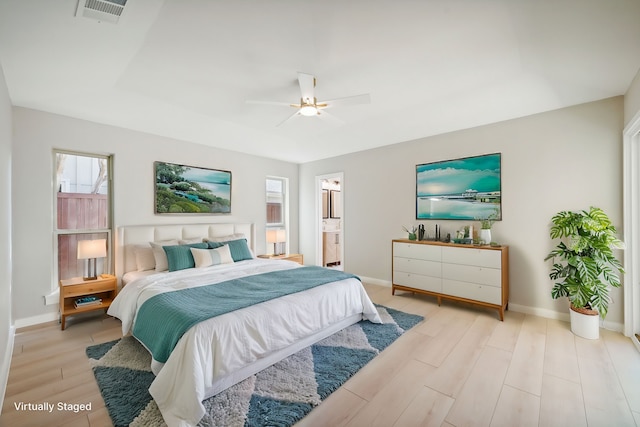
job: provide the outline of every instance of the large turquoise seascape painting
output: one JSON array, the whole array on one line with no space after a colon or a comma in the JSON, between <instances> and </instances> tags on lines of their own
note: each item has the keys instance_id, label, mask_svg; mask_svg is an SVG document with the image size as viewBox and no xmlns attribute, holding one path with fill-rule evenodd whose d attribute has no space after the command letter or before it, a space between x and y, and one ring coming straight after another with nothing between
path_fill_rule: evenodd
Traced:
<instances>
[{"instance_id":1,"label":"large turquoise seascape painting","mask_svg":"<svg viewBox=\"0 0 640 427\"><path fill-rule=\"evenodd\" d=\"M202 168L155 161L155 171L156 185L155 192L156 214L227 214L231 212L231 172L222 170Z\"/></svg>"},{"instance_id":2,"label":"large turquoise seascape painting","mask_svg":"<svg viewBox=\"0 0 640 427\"><path fill-rule=\"evenodd\" d=\"M416 165L416 219L476 220L488 217L493 214L501 220L501 153L494 153L485 155L422 164Z\"/></svg>"}]
</instances>

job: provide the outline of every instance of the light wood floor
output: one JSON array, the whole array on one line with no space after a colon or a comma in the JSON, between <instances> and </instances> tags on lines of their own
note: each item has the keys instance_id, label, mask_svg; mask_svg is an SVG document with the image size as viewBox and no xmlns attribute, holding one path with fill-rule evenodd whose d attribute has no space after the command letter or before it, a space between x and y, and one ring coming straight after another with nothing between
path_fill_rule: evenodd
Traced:
<instances>
[{"instance_id":1,"label":"light wood floor","mask_svg":"<svg viewBox=\"0 0 640 427\"><path fill-rule=\"evenodd\" d=\"M374 302L425 316L425 321L409 331L383 352L299 423L298 427L325 426L545 426L640 426L640 356L630 340L618 333L601 330L601 339L596 341L580 339L571 334L568 323L507 311L504 323L498 320L497 311L448 302L439 307L433 298L402 293L392 297L389 288L365 285ZM119 321L103 316L81 319L70 318L68 328L61 332L57 323L19 331L16 335L10 375L0 421L2 426L111 426L110 421L84 352L88 345L121 337ZM91 412L63 412L55 410L51 413L16 411L16 402L92 403Z\"/></svg>"}]
</instances>

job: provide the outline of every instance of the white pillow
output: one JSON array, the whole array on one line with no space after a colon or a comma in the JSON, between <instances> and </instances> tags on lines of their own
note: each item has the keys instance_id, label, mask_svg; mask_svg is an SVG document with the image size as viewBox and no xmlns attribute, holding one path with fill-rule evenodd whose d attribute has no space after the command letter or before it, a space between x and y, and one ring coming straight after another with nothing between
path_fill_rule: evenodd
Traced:
<instances>
[{"instance_id":1,"label":"white pillow","mask_svg":"<svg viewBox=\"0 0 640 427\"><path fill-rule=\"evenodd\" d=\"M204 249L192 248L190 249L195 262L195 268L202 268L214 265L233 263L234 261L231 255L228 244L218 248L212 249Z\"/></svg>"},{"instance_id":2,"label":"white pillow","mask_svg":"<svg viewBox=\"0 0 640 427\"><path fill-rule=\"evenodd\" d=\"M179 244L182 245L197 243L201 243L205 241L204 240L203 238L191 238L193 239L188 239L178 240Z\"/></svg>"},{"instance_id":3,"label":"white pillow","mask_svg":"<svg viewBox=\"0 0 640 427\"><path fill-rule=\"evenodd\" d=\"M144 271L151 270L155 269L156 264L154 254L151 246L147 245L135 245L134 250L136 261L137 271Z\"/></svg>"},{"instance_id":4,"label":"white pillow","mask_svg":"<svg viewBox=\"0 0 640 427\"><path fill-rule=\"evenodd\" d=\"M162 246L168 246L179 245L178 240L165 240L167 241L151 242L150 243L153 253L155 260L155 269L157 272L168 271L168 262L166 254Z\"/></svg>"},{"instance_id":5,"label":"white pillow","mask_svg":"<svg viewBox=\"0 0 640 427\"><path fill-rule=\"evenodd\" d=\"M246 238L246 236L242 233L238 233L230 235L215 237L209 237L202 239L202 241L207 242L224 242L241 239Z\"/></svg>"}]
</instances>

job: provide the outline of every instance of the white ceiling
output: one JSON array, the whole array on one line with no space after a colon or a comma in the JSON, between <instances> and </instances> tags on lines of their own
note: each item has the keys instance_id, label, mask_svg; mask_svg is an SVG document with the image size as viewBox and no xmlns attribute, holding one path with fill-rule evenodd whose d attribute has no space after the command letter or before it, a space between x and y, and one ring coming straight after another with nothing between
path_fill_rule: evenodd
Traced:
<instances>
[{"instance_id":1,"label":"white ceiling","mask_svg":"<svg viewBox=\"0 0 640 427\"><path fill-rule=\"evenodd\" d=\"M624 94L640 67L640 0L320 0L129 0L117 25L75 16L77 0L0 0L0 59L13 105L21 106L218 147L301 163L513 118ZM247 100L299 102L298 70L316 75L318 101L366 93L371 95L370 105L336 107L328 111L345 123L338 125L315 118L300 117L282 126L276 126L295 111L289 107L246 104Z\"/></svg>"}]
</instances>

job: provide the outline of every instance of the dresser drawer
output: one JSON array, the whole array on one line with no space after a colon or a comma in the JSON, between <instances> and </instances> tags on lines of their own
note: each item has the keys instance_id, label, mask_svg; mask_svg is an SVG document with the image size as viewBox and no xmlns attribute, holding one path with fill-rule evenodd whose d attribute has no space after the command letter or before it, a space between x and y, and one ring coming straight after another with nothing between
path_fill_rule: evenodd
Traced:
<instances>
[{"instance_id":1,"label":"dresser drawer","mask_svg":"<svg viewBox=\"0 0 640 427\"><path fill-rule=\"evenodd\" d=\"M474 266L454 264L442 263L442 277L448 279L459 281L486 285L490 286L501 287L501 269Z\"/></svg>"},{"instance_id":2,"label":"dresser drawer","mask_svg":"<svg viewBox=\"0 0 640 427\"><path fill-rule=\"evenodd\" d=\"M438 277L434 277L398 271L393 271L393 284L439 293L442 292L442 280Z\"/></svg>"},{"instance_id":3,"label":"dresser drawer","mask_svg":"<svg viewBox=\"0 0 640 427\"><path fill-rule=\"evenodd\" d=\"M442 247L442 262L454 264L468 265L501 269L501 251L498 250L484 249L462 248L456 247Z\"/></svg>"},{"instance_id":4,"label":"dresser drawer","mask_svg":"<svg viewBox=\"0 0 640 427\"><path fill-rule=\"evenodd\" d=\"M437 277L441 277L441 268L442 264L438 262L419 259L396 257L393 258L393 270L399 271Z\"/></svg>"},{"instance_id":5,"label":"dresser drawer","mask_svg":"<svg viewBox=\"0 0 640 427\"><path fill-rule=\"evenodd\" d=\"M499 287L476 284L446 279L443 279L442 288L444 294L450 295L472 300L480 301L492 304L501 305L501 288Z\"/></svg>"},{"instance_id":6,"label":"dresser drawer","mask_svg":"<svg viewBox=\"0 0 640 427\"><path fill-rule=\"evenodd\" d=\"M441 247L432 245L403 243L393 242L393 257L400 257L432 261L441 262Z\"/></svg>"}]
</instances>

